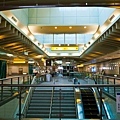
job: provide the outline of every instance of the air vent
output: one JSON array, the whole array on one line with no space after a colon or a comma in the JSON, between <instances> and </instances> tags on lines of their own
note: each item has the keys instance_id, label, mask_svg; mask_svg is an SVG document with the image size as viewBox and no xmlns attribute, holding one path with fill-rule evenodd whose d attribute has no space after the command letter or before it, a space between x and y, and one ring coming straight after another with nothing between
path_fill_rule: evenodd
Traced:
<instances>
[{"instance_id":1,"label":"air vent","mask_svg":"<svg viewBox=\"0 0 120 120\"><path fill-rule=\"evenodd\" d=\"M109 19L111 22L115 16L116 15L112 15Z\"/></svg>"},{"instance_id":2,"label":"air vent","mask_svg":"<svg viewBox=\"0 0 120 120\"><path fill-rule=\"evenodd\" d=\"M15 22L17 22L17 19L12 16L12 20Z\"/></svg>"}]
</instances>

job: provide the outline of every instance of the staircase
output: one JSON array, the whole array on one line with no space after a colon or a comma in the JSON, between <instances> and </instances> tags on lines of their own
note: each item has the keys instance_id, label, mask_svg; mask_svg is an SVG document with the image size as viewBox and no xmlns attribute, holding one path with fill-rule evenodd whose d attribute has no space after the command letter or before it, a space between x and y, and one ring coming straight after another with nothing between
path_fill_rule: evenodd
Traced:
<instances>
[{"instance_id":1,"label":"staircase","mask_svg":"<svg viewBox=\"0 0 120 120\"><path fill-rule=\"evenodd\" d=\"M95 99L94 94L92 90L93 89L87 88L89 89L81 89L81 94L83 106L84 111L84 115L85 119L99 119L100 118L98 109L97 104Z\"/></svg>"},{"instance_id":2,"label":"staircase","mask_svg":"<svg viewBox=\"0 0 120 120\"><path fill-rule=\"evenodd\" d=\"M26 117L29 118L49 118L50 107L51 101L52 90L36 90L38 89L34 90L33 95L31 99L29 107L27 113Z\"/></svg>"},{"instance_id":3,"label":"staircase","mask_svg":"<svg viewBox=\"0 0 120 120\"><path fill-rule=\"evenodd\" d=\"M59 89L61 90L54 90L53 100L52 105L51 118L66 118L70 119L68 118L74 118L72 119L76 118L76 110L75 103L74 90L63 90Z\"/></svg>"}]
</instances>

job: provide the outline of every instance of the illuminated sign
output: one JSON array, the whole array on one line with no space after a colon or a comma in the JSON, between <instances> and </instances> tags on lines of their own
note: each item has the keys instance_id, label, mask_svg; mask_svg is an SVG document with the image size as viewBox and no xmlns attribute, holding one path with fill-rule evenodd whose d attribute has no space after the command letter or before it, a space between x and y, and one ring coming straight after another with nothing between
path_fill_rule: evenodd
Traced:
<instances>
[{"instance_id":1,"label":"illuminated sign","mask_svg":"<svg viewBox=\"0 0 120 120\"><path fill-rule=\"evenodd\" d=\"M68 50L73 51L78 51L78 47L51 47L51 50L54 51L70 51Z\"/></svg>"}]
</instances>

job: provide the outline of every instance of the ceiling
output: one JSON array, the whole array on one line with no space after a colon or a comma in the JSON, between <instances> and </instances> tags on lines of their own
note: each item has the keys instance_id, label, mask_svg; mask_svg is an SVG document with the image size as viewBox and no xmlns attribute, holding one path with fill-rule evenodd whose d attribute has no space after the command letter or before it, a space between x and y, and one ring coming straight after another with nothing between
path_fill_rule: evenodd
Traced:
<instances>
[{"instance_id":1,"label":"ceiling","mask_svg":"<svg viewBox=\"0 0 120 120\"><path fill-rule=\"evenodd\" d=\"M0 3L0 10L10 9L23 8L30 7L28 8L37 7L65 7L74 6L72 7L77 6L100 6L113 7L120 8L120 0L28 0L30 1L26 0L1 0Z\"/></svg>"},{"instance_id":2,"label":"ceiling","mask_svg":"<svg viewBox=\"0 0 120 120\"><path fill-rule=\"evenodd\" d=\"M15 58L22 58L20 59L25 58L27 60L32 59L30 58L36 59L36 56L40 55L45 57L47 58L48 56L34 44L24 35L6 20L1 16L0 17L0 52L1 50L0 55L0 59L11 60ZM15 56L8 57L5 53L13 54ZM28 52L29 54L30 55L25 55L25 52Z\"/></svg>"},{"instance_id":3,"label":"ceiling","mask_svg":"<svg viewBox=\"0 0 120 120\"><path fill-rule=\"evenodd\" d=\"M72 33L76 34L74 33L80 34L78 33L83 34L93 34L97 31L98 27L98 25L89 25L83 26L85 25L71 26L63 26L65 25L61 26L47 26L33 25L28 25L28 27L30 31L33 35L38 34L54 34L52 33L56 34L60 34L64 33L64 34L68 33L69 34L74 34Z\"/></svg>"},{"instance_id":4,"label":"ceiling","mask_svg":"<svg viewBox=\"0 0 120 120\"><path fill-rule=\"evenodd\" d=\"M74 59L78 65L79 64L89 62L100 62L104 60L101 56L104 56L104 58L110 53L115 52L116 56L117 57L108 57L111 59L119 58L118 54L119 53L114 51L119 51L120 45L120 34L119 36L120 30L120 19L117 20L116 23L100 36L89 48L84 51L82 55L77 57L73 57L72 55L68 57L64 56L60 57L50 57L41 49L31 41L22 33L1 16L0 17L0 59L9 60L7 59L12 60L15 58L24 58L27 60L32 59L39 60L42 56L46 59ZM84 0L79 2L79 0L70 0L66 1L60 0L56 2L56 0L53 0L48 2L47 0L36 2L36 0L32 1L29 0L29 4L27 0L20 0L22 1L16 0L4 0L0 2L0 10L5 9L18 8L19 5L24 6L32 5L37 4L41 6L42 5L56 5L61 4L64 6L85 5ZM78 32L86 33L90 32L94 34L98 27L99 26L89 26L88 25L86 29L83 29L83 26L72 26L72 29L68 28L71 26L57 26L57 28L58 29L53 28L56 27L56 26L29 26L31 33L36 34L40 33L40 32L49 34L54 33L80 33ZM104 0L97 0L97 2L93 0L87 0L87 2L91 4L88 5L95 6L95 5L102 6L110 6L119 7L120 1L114 0ZM10 57L3 53L10 53L15 55ZM25 52L28 52L28 55L25 54ZM39 57L37 59L37 56L41 56ZM116 2L115 4L113 3Z\"/></svg>"}]
</instances>

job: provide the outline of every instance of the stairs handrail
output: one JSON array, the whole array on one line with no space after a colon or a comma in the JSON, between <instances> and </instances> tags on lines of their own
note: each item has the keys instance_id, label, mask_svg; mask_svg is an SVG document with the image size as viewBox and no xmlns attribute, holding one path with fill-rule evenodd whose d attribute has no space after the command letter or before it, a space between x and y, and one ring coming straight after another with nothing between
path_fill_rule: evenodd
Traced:
<instances>
[{"instance_id":1,"label":"stairs handrail","mask_svg":"<svg viewBox=\"0 0 120 120\"><path fill-rule=\"evenodd\" d=\"M32 93L35 88L36 87L30 87L26 98L23 106L21 112L24 116L26 116L26 112L28 108L28 104L30 103L30 100L32 96ZM35 75L31 84L35 84L36 82L36 77Z\"/></svg>"},{"instance_id":2,"label":"stairs handrail","mask_svg":"<svg viewBox=\"0 0 120 120\"><path fill-rule=\"evenodd\" d=\"M49 119L51 118L52 107L53 101L54 88L53 86L52 90L51 101L50 106Z\"/></svg>"}]
</instances>

